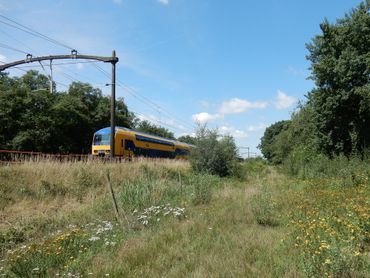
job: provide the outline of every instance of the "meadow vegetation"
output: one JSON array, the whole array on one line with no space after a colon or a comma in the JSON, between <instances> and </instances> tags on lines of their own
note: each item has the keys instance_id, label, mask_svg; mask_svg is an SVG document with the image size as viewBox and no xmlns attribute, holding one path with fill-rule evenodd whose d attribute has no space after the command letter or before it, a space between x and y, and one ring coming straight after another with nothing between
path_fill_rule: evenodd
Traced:
<instances>
[{"instance_id":1,"label":"meadow vegetation","mask_svg":"<svg viewBox=\"0 0 370 278\"><path fill-rule=\"evenodd\" d=\"M311 169L312 174L303 176L291 175L282 167L271 166L261 158L240 163L244 177L221 177L193 171L189 163L182 161L139 161L131 163L111 164L95 162L85 163L80 162L72 163L31 162L18 165L2 166L0 170L1 192L1 209L0 242L1 250L0 275L7 277L52 277L59 276L82 277L121 277L125 276L138 277L192 277L215 276L260 277L367 277L370 264L370 238L369 234L370 212L369 171L362 163L341 161L331 165L332 161L321 161L318 170ZM120 209L124 210L130 223L130 229L124 228L115 220L110 198L105 186L105 174L109 171ZM353 169L351 178L337 174Z\"/></svg>"},{"instance_id":2,"label":"meadow vegetation","mask_svg":"<svg viewBox=\"0 0 370 278\"><path fill-rule=\"evenodd\" d=\"M313 38L307 46L309 53L307 58L310 62L311 78L315 83L315 87L307 94L305 102L300 103L290 120L276 122L266 129L259 146L263 154L271 165L275 165L289 179L283 186L274 188L276 195L269 188L255 203L258 223L274 225L279 222L286 222L290 229L289 236L285 244L296 250L295 263L305 276L312 277L369 277L370 269L370 238L369 234L370 212L370 173L369 166L370 134L369 130L370 112L369 108L370 82L368 70L370 66L369 54L370 22L370 1L366 0L362 2L342 18L333 23L326 20L320 25L321 33ZM280 210L284 212L285 217L275 217L274 213Z\"/></svg>"}]
</instances>

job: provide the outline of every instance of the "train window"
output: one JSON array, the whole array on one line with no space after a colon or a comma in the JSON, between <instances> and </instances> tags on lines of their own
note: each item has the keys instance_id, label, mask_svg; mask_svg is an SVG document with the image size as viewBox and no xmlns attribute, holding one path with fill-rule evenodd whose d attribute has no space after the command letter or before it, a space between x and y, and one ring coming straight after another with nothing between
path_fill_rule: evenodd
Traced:
<instances>
[{"instance_id":1,"label":"train window","mask_svg":"<svg viewBox=\"0 0 370 278\"><path fill-rule=\"evenodd\" d=\"M124 145L124 140L122 138L121 142L121 146L123 149Z\"/></svg>"},{"instance_id":2,"label":"train window","mask_svg":"<svg viewBox=\"0 0 370 278\"><path fill-rule=\"evenodd\" d=\"M189 151L185 149L182 149L178 148L175 150L175 154L178 156L184 156L189 155Z\"/></svg>"},{"instance_id":3,"label":"train window","mask_svg":"<svg viewBox=\"0 0 370 278\"><path fill-rule=\"evenodd\" d=\"M145 142L158 144L170 146L174 146L174 143L169 141L159 139L155 138L148 137L136 134L136 140Z\"/></svg>"},{"instance_id":4,"label":"train window","mask_svg":"<svg viewBox=\"0 0 370 278\"><path fill-rule=\"evenodd\" d=\"M125 149L128 150L132 151L135 150L135 146L133 141L131 140L127 140L126 138L125 143Z\"/></svg>"},{"instance_id":5,"label":"train window","mask_svg":"<svg viewBox=\"0 0 370 278\"><path fill-rule=\"evenodd\" d=\"M95 134L94 137L93 141L93 145L109 145L110 143L110 134Z\"/></svg>"}]
</instances>

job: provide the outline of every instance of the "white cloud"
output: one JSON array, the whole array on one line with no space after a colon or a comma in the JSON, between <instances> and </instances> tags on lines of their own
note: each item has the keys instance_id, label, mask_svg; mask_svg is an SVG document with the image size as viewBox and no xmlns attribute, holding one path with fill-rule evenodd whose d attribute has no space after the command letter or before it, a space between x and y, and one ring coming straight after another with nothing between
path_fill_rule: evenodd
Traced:
<instances>
[{"instance_id":1,"label":"white cloud","mask_svg":"<svg viewBox=\"0 0 370 278\"><path fill-rule=\"evenodd\" d=\"M169 0L157 0L160 4L164 5L168 5L169 4Z\"/></svg>"},{"instance_id":2,"label":"white cloud","mask_svg":"<svg viewBox=\"0 0 370 278\"><path fill-rule=\"evenodd\" d=\"M253 132L263 129L264 129L268 126L266 124L260 123L261 124L254 125L250 125L247 129L248 131Z\"/></svg>"},{"instance_id":3,"label":"white cloud","mask_svg":"<svg viewBox=\"0 0 370 278\"><path fill-rule=\"evenodd\" d=\"M202 113L194 114L192 117L192 119L194 122L202 124L208 122L213 121L221 117L219 114L210 114L206 112L200 112Z\"/></svg>"},{"instance_id":4,"label":"white cloud","mask_svg":"<svg viewBox=\"0 0 370 278\"><path fill-rule=\"evenodd\" d=\"M221 135L230 135L234 137L235 138L247 138L248 136L248 134L244 131L237 129L233 127L227 126L221 126L218 130Z\"/></svg>"},{"instance_id":5,"label":"white cloud","mask_svg":"<svg viewBox=\"0 0 370 278\"><path fill-rule=\"evenodd\" d=\"M233 98L231 99L223 102L219 110L220 114L224 114L241 113L251 109L262 109L267 107L267 102L258 101L256 102L251 102L247 100L237 98Z\"/></svg>"},{"instance_id":6,"label":"white cloud","mask_svg":"<svg viewBox=\"0 0 370 278\"><path fill-rule=\"evenodd\" d=\"M283 109L287 108L291 106L297 102L297 98L293 97L294 96L289 96L283 92L279 90L278 90L276 99L275 106L278 109Z\"/></svg>"}]
</instances>

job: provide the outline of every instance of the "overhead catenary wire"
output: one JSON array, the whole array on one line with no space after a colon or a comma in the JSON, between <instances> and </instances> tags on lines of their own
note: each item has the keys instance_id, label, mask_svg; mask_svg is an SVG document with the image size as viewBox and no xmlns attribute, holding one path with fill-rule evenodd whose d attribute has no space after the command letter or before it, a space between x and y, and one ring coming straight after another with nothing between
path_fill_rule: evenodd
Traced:
<instances>
[{"instance_id":1,"label":"overhead catenary wire","mask_svg":"<svg viewBox=\"0 0 370 278\"><path fill-rule=\"evenodd\" d=\"M143 114L136 111L130 110L133 114L139 118L145 119L156 123L162 126L166 126L165 127L181 131L184 131L180 128L169 124L164 122L157 119L151 118Z\"/></svg>"},{"instance_id":2,"label":"overhead catenary wire","mask_svg":"<svg viewBox=\"0 0 370 278\"><path fill-rule=\"evenodd\" d=\"M3 48L11 50L24 54L27 54L25 55L30 54L26 52L13 47L3 43L0 43L0 47Z\"/></svg>"},{"instance_id":3,"label":"overhead catenary wire","mask_svg":"<svg viewBox=\"0 0 370 278\"><path fill-rule=\"evenodd\" d=\"M54 39L43 34L24 25L10 18L0 14L0 17L10 22L5 22L2 20L0 20L0 23L2 23L9 26L25 32L29 34L40 38L48 41L57 45L62 46L70 50L74 50L74 48ZM82 62L56 63L52 65L64 65L71 64L86 63L97 62L95 61L86 61ZM13 37L5 32L1 30L4 33L10 37L28 48L32 49L31 48ZM27 55L28 53L24 51L13 48L10 47L5 45L5 47L9 48ZM23 68L31 67L35 67L35 65L32 65L28 66L23 66ZM41 66L45 72L44 66L40 62L40 68ZM19 70L22 67L18 67ZM32 52L36 53L35 51Z\"/></svg>"},{"instance_id":4,"label":"overhead catenary wire","mask_svg":"<svg viewBox=\"0 0 370 278\"><path fill-rule=\"evenodd\" d=\"M54 39L43 34L24 25L15 21L15 20L9 18L5 16L0 14L0 17L10 22L6 22L2 20L0 20L0 23L2 23L9 26L17 29L27 33L34 36L41 38L57 45L61 46L70 50L71 50L75 49L65 44ZM8 23L11 22L13 23Z\"/></svg>"},{"instance_id":5,"label":"overhead catenary wire","mask_svg":"<svg viewBox=\"0 0 370 278\"><path fill-rule=\"evenodd\" d=\"M11 39L20 44L24 46L30 50L32 50L28 53L36 54L38 55L37 51L27 45L23 42L17 39L8 33L3 30L0 30L0 32L4 34L10 38Z\"/></svg>"},{"instance_id":6,"label":"overhead catenary wire","mask_svg":"<svg viewBox=\"0 0 370 278\"><path fill-rule=\"evenodd\" d=\"M154 110L160 113L159 114L161 114L161 113L166 114L170 117L172 118L181 125L185 126L186 128L193 129L193 127L189 124L181 120L175 116L171 113L165 110L161 107L154 104L152 103L154 102L149 102L152 107L154 106ZM138 95L136 94L131 92L135 91L133 89L124 84L118 83L118 87L119 86L127 92L131 93L129 94L135 97ZM143 99L145 99L144 97ZM158 108L155 108L156 107Z\"/></svg>"},{"instance_id":7,"label":"overhead catenary wire","mask_svg":"<svg viewBox=\"0 0 370 278\"><path fill-rule=\"evenodd\" d=\"M186 127L190 129L193 129L194 127L180 119L160 106L155 103L149 99L139 94L136 90L125 84L119 80L117 80L117 85L123 89L127 92L132 96L140 101L145 103L150 106L157 112L166 114L171 117L176 119L177 122ZM92 65L95 67L105 75L110 78L110 74L99 66L95 64Z\"/></svg>"},{"instance_id":8,"label":"overhead catenary wire","mask_svg":"<svg viewBox=\"0 0 370 278\"><path fill-rule=\"evenodd\" d=\"M175 126L157 119L149 117L143 114L136 111L130 110L130 112L140 118L149 120L150 121L155 122L163 126L165 126L169 128L179 130L183 130L180 128ZM58 70L57 71L59 72L67 78L73 82L81 82L81 81L66 73L62 71Z\"/></svg>"},{"instance_id":9,"label":"overhead catenary wire","mask_svg":"<svg viewBox=\"0 0 370 278\"><path fill-rule=\"evenodd\" d=\"M57 45L64 47L70 50L76 49L45 35L22 24L19 23L12 19L0 14L0 17L8 21L8 23L0 19L0 23L4 24L22 31L50 42ZM195 127L189 125L164 109L149 99L141 95L135 90L118 80L116 80L118 86L119 86L131 95L150 106L155 110L160 112L159 113L163 112L173 118L177 118L176 122L182 123L181 125L187 126L188 128L192 129ZM110 74L100 67L94 63L91 63L98 69L107 76L110 77ZM71 64L69 63L58 63L61 64ZM27 52L20 51L23 53L28 54ZM20 67L17 69L22 70ZM58 65L57 63L52 65ZM27 67L26 65L22 68ZM43 67L42 65L39 66ZM92 61L87 61L90 62ZM80 63L82 62L77 62Z\"/></svg>"},{"instance_id":10,"label":"overhead catenary wire","mask_svg":"<svg viewBox=\"0 0 370 278\"><path fill-rule=\"evenodd\" d=\"M69 86L63 83L56 81L52 81L55 82L57 84L65 87L68 88ZM27 73L28 71L18 67L13 67L14 69ZM0 64L1 63L5 64L5 62L0 60Z\"/></svg>"},{"instance_id":11,"label":"overhead catenary wire","mask_svg":"<svg viewBox=\"0 0 370 278\"><path fill-rule=\"evenodd\" d=\"M91 83L84 82L69 74L63 71L58 68L56 68L56 71L63 75L66 78L73 82L84 84L83 87L89 87L93 88L96 87L102 87L106 85L102 83L100 84L89 84Z\"/></svg>"}]
</instances>

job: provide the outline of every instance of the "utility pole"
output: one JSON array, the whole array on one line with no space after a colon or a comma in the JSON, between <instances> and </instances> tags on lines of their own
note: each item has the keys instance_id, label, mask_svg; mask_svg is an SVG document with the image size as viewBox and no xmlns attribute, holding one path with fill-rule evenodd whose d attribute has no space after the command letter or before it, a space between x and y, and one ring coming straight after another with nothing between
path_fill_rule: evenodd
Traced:
<instances>
[{"instance_id":1,"label":"utility pole","mask_svg":"<svg viewBox=\"0 0 370 278\"><path fill-rule=\"evenodd\" d=\"M113 158L115 154L114 142L115 128L115 100L116 78L116 64L119 60L117 56L114 49L112 53L112 57L108 57L88 55L84 55L78 54L76 50L72 50L70 55L53 55L37 57L33 57L30 53L26 55L26 59L20 60L5 64L0 65L0 72L8 68L14 67L23 64L35 62L39 62L42 66L41 62L46 60L50 61L50 69L51 73L50 78L50 91L53 92L52 62L53 60L72 59L79 59L94 60L112 64L112 79L111 112L111 135L110 142L111 154L111 158Z\"/></svg>"},{"instance_id":2,"label":"utility pole","mask_svg":"<svg viewBox=\"0 0 370 278\"><path fill-rule=\"evenodd\" d=\"M52 63L52 59L50 59L50 76L49 80L50 84L50 93L53 93L53 76ZM40 63L41 65L41 62Z\"/></svg>"},{"instance_id":3,"label":"utility pole","mask_svg":"<svg viewBox=\"0 0 370 278\"><path fill-rule=\"evenodd\" d=\"M113 50L112 55L112 74L111 93L111 127L110 146L111 152L110 154L112 159L114 158L115 154L115 114L116 106L115 101L116 77L116 63L118 60L116 62L116 54L115 50Z\"/></svg>"},{"instance_id":4,"label":"utility pole","mask_svg":"<svg viewBox=\"0 0 370 278\"><path fill-rule=\"evenodd\" d=\"M249 160L250 156L250 147L239 147L239 149L247 149L247 157Z\"/></svg>"}]
</instances>

